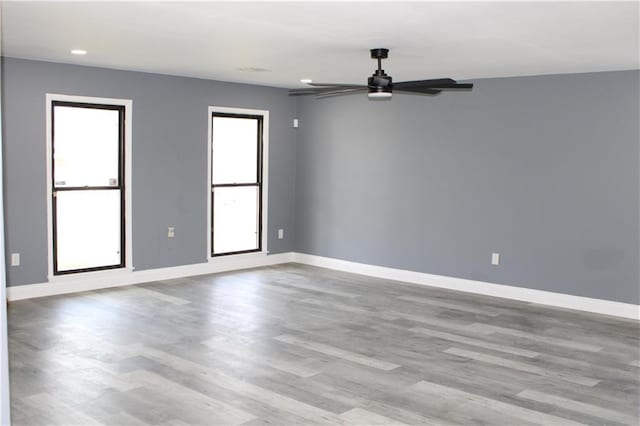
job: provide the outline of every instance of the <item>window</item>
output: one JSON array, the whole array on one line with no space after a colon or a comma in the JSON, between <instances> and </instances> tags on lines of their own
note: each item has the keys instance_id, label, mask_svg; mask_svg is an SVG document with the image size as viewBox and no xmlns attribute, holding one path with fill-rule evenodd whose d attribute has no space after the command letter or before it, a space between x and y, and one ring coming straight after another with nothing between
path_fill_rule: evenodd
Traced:
<instances>
[{"instance_id":1,"label":"window","mask_svg":"<svg viewBox=\"0 0 640 426\"><path fill-rule=\"evenodd\" d=\"M264 115L223 112L212 110L211 115L211 168L210 172L211 192L211 243L210 248L212 257L227 255L262 251L263 247L262 235L263 221L263 195Z\"/></svg>"},{"instance_id":2,"label":"window","mask_svg":"<svg viewBox=\"0 0 640 426\"><path fill-rule=\"evenodd\" d=\"M52 275L60 275L125 267L127 254L125 217L127 202L125 195L125 139L125 105L119 105L72 101L63 96L48 95L50 111L50 143L48 151L50 192L50 251Z\"/></svg>"}]
</instances>

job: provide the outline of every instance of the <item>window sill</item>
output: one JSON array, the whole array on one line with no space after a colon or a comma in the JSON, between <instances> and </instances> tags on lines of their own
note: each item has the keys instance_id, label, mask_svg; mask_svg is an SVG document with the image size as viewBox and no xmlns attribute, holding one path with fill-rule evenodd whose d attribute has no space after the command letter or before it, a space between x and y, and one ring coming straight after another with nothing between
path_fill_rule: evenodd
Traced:
<instances>
[{"instance_id":1,"label":"window sill","mask_svg":"<svg viewBox=\"0 0 640 426\"><path fill-rule=\"evenodd\" d=\"M258 259L262 259L270 253L266 250L262 251L225 255L213 257L209 254L208 263L211 264L217 264L232 263L249 261Z\"/></svg>"},{"instance_id":2,"label":"window sill","mask_svg":"<svg viewBox=\"0 0 640 426\"><path fill-rule=\"evenodd\" d=\"M77 281L99 281L122 278L130 274L134 271L134 267L124 267L126 268L113 269L101 271L85 272L73 273L61 275L48 275L48 282L53 284L60 283L65 283Z\"/></svg>"}]
</instances>

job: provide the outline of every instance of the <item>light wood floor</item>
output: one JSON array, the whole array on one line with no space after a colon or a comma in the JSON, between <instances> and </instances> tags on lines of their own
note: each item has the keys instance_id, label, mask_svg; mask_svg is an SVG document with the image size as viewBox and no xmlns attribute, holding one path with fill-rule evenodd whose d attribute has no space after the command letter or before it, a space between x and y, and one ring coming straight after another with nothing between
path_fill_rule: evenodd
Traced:
<instances>
[{"instance_id":1,"label":"light wood floor","mask_svg":"<svg viewBox=\"0 0 640 426\"><path fill-rule=\"evenodd\" d=\"M487 424L504 425L639 424L639 324L635 322L394 282L293 264L266 268L153 283L143 285L16 302L9 306L11 395L13 424L205 425L252 424L290 425L299 424Z\"/></svg>"}]
</instances>

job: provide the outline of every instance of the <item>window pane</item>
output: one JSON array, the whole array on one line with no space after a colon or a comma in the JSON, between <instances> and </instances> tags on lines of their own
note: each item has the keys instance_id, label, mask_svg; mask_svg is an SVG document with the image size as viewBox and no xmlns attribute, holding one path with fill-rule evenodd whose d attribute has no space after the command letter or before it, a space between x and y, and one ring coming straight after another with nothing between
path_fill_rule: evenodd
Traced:
<instances>
[{"instance_id":1,"label":"window pane","mask_svg":"<svg viewBox=\"0 0 640 426\"><path fill-rule=\"evenodd\" d=\"M258 206L259 189L256 185L246 187L220 187L214 188L214 221L213 244L214 254L217 254L258 249L259 227Z\"/></svg>"},{"instance_id":2,"label":"window pane","mask_svg":"<svg viewBox=\"0 0 640 426\"><path fill-rule=\"evenodd\" d=\"M212 143L213 154L212 161L212 184L237 183L257 183L258 137L258 119L248 118L240 118L218 117L213 116Z\"/></svg>"},{"instance_id":3,"label":"window pane","mask_svg":"<svg viewBox=\"0 0 640 426\"><path fill-rule=\"evenodd\" d=\"M56 187L87 186L118 186L119 134L120 130L119 119L119 111L113 110L60 106L54 106L54 183Z\"/></svg>"},{"instance_id":4,"label":"window pane","mask_svg":"<svg viewBox=\"0 0 640 426\"><path fill-rule=\"evenodd\" d=\"M58 191L56 195L57 267L58 271L64 271L105 266L119 265L121 261L120 190L73 190L71 191Z\"/></svg>"}]
</instances>

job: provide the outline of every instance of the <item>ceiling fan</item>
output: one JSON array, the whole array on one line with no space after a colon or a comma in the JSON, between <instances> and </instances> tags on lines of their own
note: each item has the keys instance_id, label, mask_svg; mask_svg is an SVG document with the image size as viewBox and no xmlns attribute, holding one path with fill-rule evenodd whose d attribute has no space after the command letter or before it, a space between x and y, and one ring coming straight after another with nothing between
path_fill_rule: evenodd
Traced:
<instances>
[{"instance_id":1,"label":"ceiling fan","mask_svg":"<svg viewBox=\"0 0 640 426\"><path fill-rule=\"evenodd\" d=\"M388 56L389 49L383 48L370 49L372 59L376 59L378 64L378 68L370 78L369 76L367 85L344 84L316 83L308 82L309 88L293 89L289 90L289 96L316 95L317 98L322 98L355 93L367 91L369 99L387 99L391 98L393 92L400 93L427 95L434 95L439 94L442 90L459 89L472 89L473 84L469 83L457 83L455 80L448 78L408 81L392 83L392 76L387 75L381 67L382 63L382 59L386 59Z\"/></svg>"}]
</instances>

